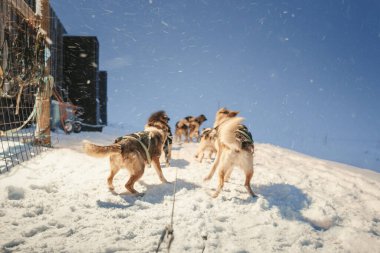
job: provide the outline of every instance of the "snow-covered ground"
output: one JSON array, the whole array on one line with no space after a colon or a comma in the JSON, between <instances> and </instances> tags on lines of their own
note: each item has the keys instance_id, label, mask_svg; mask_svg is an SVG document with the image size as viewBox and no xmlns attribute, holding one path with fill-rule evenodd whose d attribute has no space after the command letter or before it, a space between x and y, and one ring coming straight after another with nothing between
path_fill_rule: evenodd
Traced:
<instances>
[{"instance_id":1,"label":"snow-covered ground","mask_svg":"<svg viewBox=\"0 0 380 253\"><path fill-rule=\"evenodd\" d=\"M205 245L205 252L380 252L380 174L337 163L317 159L267 144L256 144L255 173L252 183L253 189L260 197L250 198L242 185L244 177L237 169L218 198L214 199L209 195L217 183L215 176L208 184L201 181L211 167L211 160L199 164L193 157L198 144L174 144L172 166L162 170L169 181L174 182L177 170L177 189L174 213L174 240L171 246L171 252L201 252ZM125 134L121 129L107 127L103 133L56 134L53 140L54 148L0 176L0 252L154 252L164 228L170 222L173 184L161 184L153 168L147 168L142 180L137 183L136 189L146 194L142 197L134 197L125 193L124 185L127 179L126 170L120 172L115 179L116 194L112 194L105 183L108 175L108 159L88 157L81 150L81 140L88 139L103 145L109 143L116 137ZM166 248L166 240L160 247Z\"/></svg>"}]
</instances>

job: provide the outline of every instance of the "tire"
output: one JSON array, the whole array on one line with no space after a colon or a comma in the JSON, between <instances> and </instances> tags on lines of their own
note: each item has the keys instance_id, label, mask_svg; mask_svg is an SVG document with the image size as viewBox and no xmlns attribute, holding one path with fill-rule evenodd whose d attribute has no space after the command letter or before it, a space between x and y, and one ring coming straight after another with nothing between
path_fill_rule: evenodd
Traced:
<instances>
[{"instance_id":1,"label":"tire","mask_svg":"<svg viewBox=\"0 0 380 253\"><path fill-rule=\"evenodd\" d=\"M77 133L81 132L82 125L80 124L81 123L75 122L74 121L73 128L74 133Z\"/></svg>"},{"instance_id":2,"label":"tire","mask_svg":"<svg viewBox=\"0 0 380 253\"><path fill-rule=\"evenodd\" d=\"M67 134L70 134L73 130L73 126L71 122L65 122L64 129Z\"/></svg>"}]
</instances>

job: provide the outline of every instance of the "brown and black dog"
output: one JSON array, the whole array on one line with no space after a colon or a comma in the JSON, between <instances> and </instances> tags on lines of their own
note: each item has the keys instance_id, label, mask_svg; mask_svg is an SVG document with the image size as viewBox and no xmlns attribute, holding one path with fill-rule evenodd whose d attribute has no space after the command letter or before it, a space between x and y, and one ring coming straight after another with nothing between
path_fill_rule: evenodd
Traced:
<instances>
[{"instance_id":1,"label":"brown and black dog","mask_svg":"<svg viewBox=\"0 0 380 253\"><path fill-rule=\"evenodd\" d=\"M175 126L175 139L177 142L181 142L182 140L182 136L186 137L185 138L185 141L188 142L189 140L189 131L190 121L194 119L194 117L192 116L188 116L178 121Z\"/></svg>"},{"instance_id":2,"label":"brown and black dog","mask_svg":"<svg viewBox=\"0 0 380 253\"><path fill-rule=\"evenodd\" d=\"M144 130L140 132L129 134L116 139L113 144L106 146L95 145L87 141L84 141L83 149L88 155L96 157L110 157L110 173L107 180L109 189L113 191L114 190L113 179L121 168L127 168L130 174L130 177L125 185L126 189L133 194L140 194L135 190L134 185L142 176L144 172L146 164L152 163L162 183L168 183L162 172L159 160L163 149L164 144L167 138L169 130L167 123L165 124L167 116L165 112L162 111L152 114L151 118L156 120L149 121Z\"/></svg>"},{"instance_id":3,"label":"brown and black dog","mask_svg":"<svg viewBox=\"0 0 380 253\"><path fill-rule=\"evenodd\" d=\"M148 123L147 121L146 127L155 127L161 129L166 132L167 132L167 138L165 141L163 148L164 153L165 157L165 163L168 168L170 165L172 146L172 140L173 138L170 126L169 125L169 121L170 119L165 112L166 111L159 111L154 113L148 118Z\"/></svg>"},{"instance_id":4,"label":"brown and black dog","mask_svg":"<svg viewBox=\"0 0 380 253\"><path fill-rule=\"evenodd\" d=\"M199 141L200 138L199 133L199 129L202 123L208 119L202 114L197 117L192 116L188 116L180 120L176 123L175 133L176 139L178 142L182 141L182 136L186 137L185 138L185 142L193 141L193 138L196 138L196 141Z\"/></svg>"},{"instance_id":5,"label":"brown and black dog","mask_svg":"<svg viewBox=\"0 0 380 253\"><path fill-rule=\"evenodd\" d=\"M254 197L256 196L250 186L250 182L253 176L254 170L253 165L254 143L251 134L245 126L241 124L244 119L236 116L239 112L237 111L232 111L222 107L216 114L216 119L214 124L214 128L216 131L217 153L216 158L208 175L204 180L210 180L217 168L219 172L219 180L218 188L212 197L217 197L221 191L224 185L224 182L228 180L234 167L238 167L242 169L246 176L244 185L250 195Z\"/></svg>"},{"instance_id":6,"label":"brown and black dog","mask_svg":"<svg viewBox=\"0 0 380 253\"><path fill-rule=\"evenodd\" d=\"M206 116L202 114L190 121L189 128L189 137L192 142L194 137L195 139L195 141L198 142L200 141L200 136L199 131L201 124L207 120Z\"/></svg>"}]
</instances>

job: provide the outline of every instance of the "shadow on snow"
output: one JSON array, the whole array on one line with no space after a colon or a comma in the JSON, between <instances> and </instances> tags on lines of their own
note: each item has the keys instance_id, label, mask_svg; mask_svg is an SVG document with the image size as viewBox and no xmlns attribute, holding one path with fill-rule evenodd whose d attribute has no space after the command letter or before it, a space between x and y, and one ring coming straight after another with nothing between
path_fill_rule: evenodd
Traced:
<instances>
[{"instance_id":1,"label":"shadow on snow","mask_svg":"<svg viewBox=\"0 0 380 253\"><path fill-rule=\"evenodd\" d=\"M324 231L330 228L332 226L326 226L323 224L319 224L316 222L304 217L300 211L309 207L311 203L311 201L307 194L306 194L301 190L293 185L287 184L272 184L258 187L257 192L261 195L268 201L269 205L268 207L269 209L275 206L279 209L280 214L282 218L289 220L295 220L307 223L311 226L316 230L320 231Z\"/></svg>"},{"instance_id":2,"label":"shadow on snow","mask_svg":"<svg viewBox=\"0 0 380 253\"><path fill-rule=\"evenodd\" d=\"M172 167L177 167L181 169L183 169L190 164L187 160L183 159L172 159L170 165Z\"/></svg>"},{"instance_id":3,"label":"shadow on snow","mask_svg":"<svg viewBox=\"0 0 380 253\"><path fill-rule=\"evenodd\" d=\"M160 184L155 184L149 185L141 181L139 183L147 188L144 194L140 196L133 195L128 193L116 194L118 193L113 193L113 195L118 196L126 203L120 203L120 201L114 201L118 203L114 203L113 201L107 201L97 200L97 206L103 208L107 208L122 209L130 207L134 205L136 201L147 202L145 203L155 204L162 203L165 198L169 198L173 195L173 191L174 183ZM200 187L201 186L191 183L187 182L181 179L177 179L176 192L178 192L184 189L188 190L192 190Z\"/></svg>"}]
</instances>

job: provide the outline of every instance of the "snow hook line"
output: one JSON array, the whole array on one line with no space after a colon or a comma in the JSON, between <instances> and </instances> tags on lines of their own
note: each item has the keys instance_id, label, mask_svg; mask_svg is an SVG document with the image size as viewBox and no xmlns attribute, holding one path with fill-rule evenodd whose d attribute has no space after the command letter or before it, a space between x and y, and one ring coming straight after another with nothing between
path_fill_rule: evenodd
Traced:
<instances>
[{"instance_id":1,"label":"snow hook line","mask_svg":"<svg viewBox=\"0 0 380 253\"><path fill-rule=\"evenodd\" d=\"M207 235L202 235L203 242L202 249L202 253L204 253L204 251L206 247Z\"/></svg>"},{"instance_id":2,"label":"snow hook line","mask_svg":"<svg viewBox=\"0 0 380 253\"><path fill-rule=\"evenodd\" d=\"M166 226L161 235L158 245L156 249L156 253L158 253L160 249L160 247L165 238L165 236L168 240L167 247L167 251L170 252L170 248L172 243L174 239L173 220L174 215L175 199L177 178L177 169L176 167L175 174L175 179L173 189L173 200L171 213L171 217L170 224Z\"/></svg>"},{"instance_id":3,"label":"snow hook line","mask_svg":"<svg viewBox=\"0 0 380 253\"><path fill-rule=\"evenodd\" d=\"M163 230L157 247L155 252L158 253L160 251L160 247L166 236L167 239L168 237L167 251L170 252L170 248L171 244L174 239L174 235L173 233L174 231L171 225L167 225L164 230Z\"/></svg>"}]
</instances>

